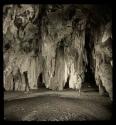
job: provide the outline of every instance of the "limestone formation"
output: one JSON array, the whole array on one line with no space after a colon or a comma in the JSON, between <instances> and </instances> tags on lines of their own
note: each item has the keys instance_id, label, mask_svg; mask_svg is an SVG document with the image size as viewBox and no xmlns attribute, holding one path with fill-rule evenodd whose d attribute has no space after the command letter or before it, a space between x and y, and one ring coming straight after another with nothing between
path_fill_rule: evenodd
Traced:
<instances>
[{"instance_id":1,"label":"limestone formation","mask_svg":"<svg viewBox=\"0 0 116 125\"><path fill-rule=\"evenodd\" d=\"M40 4L36 5L26 4L22 5L4 5L3 10L3 35L4 67L4 86L5 90L23 91L27 91L31 89L39 89L40 84L44 84L45 87L54 90L63 90L67 82L69 84L69 88L76 89L80 90L82 85L85 81L85 73L90 69L86 68L89 67L92 72L95 79L96 84L99 86L100 92L103 87L108 93L111 99L112 97L112 67L113 69L112 60L112 31L111 12L111 8L108 6L101 7L96 5L57 5L59 4L51 5L44 5Z\"/></svg>"}]
</instances>

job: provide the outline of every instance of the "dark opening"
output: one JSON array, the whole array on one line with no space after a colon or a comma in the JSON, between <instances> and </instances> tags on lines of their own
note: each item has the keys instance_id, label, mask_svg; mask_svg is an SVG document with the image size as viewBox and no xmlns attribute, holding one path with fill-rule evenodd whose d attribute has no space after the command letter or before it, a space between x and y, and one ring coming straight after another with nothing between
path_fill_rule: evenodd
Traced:
<instances>
[{"instance_id":1,"label":"dark opening","mask_svg":"<svg viewBox=\"0 0 116 125\"><path fill-rule=\"evenodd\" d=\"M69 87L69 78L71 77L68 76L66 83L64 87L64 89L70 88Z\"/></svg>"},{"instance_id":2,"label":"dark opening","mask_svg":"<svg viewBox=\"0 0 116 125\"><path fill-rule=\"evenodd\" d=\"M91 34L91 29L90 28L86 28L85 39L85 48L86 50L88 63L86 67L87 71L85 73L85 78L84 83L90 86L96 86L94 74L92 71L93 63L92 51L94 46L94 42L91 37L92 37Z\"/></svg>"},{"instance_id":3,"label":"dark opening","mask_svg":"<svg viewBox=\"0 0 116 125\"><path fill-rule=\"evenodd\" d=\"M94 76L94 72L93 74L92 71L89 65L87 65L87 72L85 72L85 77L84 81L86 82L83 82L91 86L95 87L96 85Z\"/></svg>"},{"instance_id":4,"label":"dark opening","mask_svg":"<svg viewBox=\"0 0 116 125\"><path fill-rule=\"evenodd\" d=\"M45 83L43 83L43 77L41 72L40 75L38 77L37 84L38 88L45 88Z\"/></svg>"},{"instance_id":5,"label":"dark opening","mask_svg":"<svg viewBox=\"0 0 116 125\"><path fill-rule=\"evenodd\" d=\"M13 73L13 71L11 72L13 81L13 87L12 91L15 91L15 81Z\"/></svg>"},{"instance_id":6,"label":"dark opening","mask_svg":"<svg viewBox=\"0 0 116 125\"><path fill-rule=\"evenodd\" d=\"M5 48L7 51L10 47L10 44L8 43L6 45L5 43Z\"/></svg>"},{"instance_id":7,"label":"dark opening","mask_svg":"<svg viewBox=\"0 0 116 125\"><path fill-rule=\"evenodd\" d=\"M25 86L25 91L31 90L30 89L30 88L28 80L28 72L27 71L23 73L24 75L26 87Z\"/></svg>"},{"instance_id":8,"label":"dark opening","mask_svg":"<svg viewBox=\"0 0 116 125\"><path fill-rule=\"evenodd\" d=\"M13 91L15 91L15 84L14 75L13 78Z\"/></svg>"}]
</instances>

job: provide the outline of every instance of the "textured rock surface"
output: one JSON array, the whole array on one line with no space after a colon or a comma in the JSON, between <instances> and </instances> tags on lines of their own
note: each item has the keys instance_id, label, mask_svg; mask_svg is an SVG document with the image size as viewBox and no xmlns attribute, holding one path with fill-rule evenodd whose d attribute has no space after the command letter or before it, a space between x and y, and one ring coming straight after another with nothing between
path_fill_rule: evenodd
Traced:
<instances>
[{"instance_id":1,"label":"textured rock surface","mask_svg":"<svg viewBox=\"0 0 116 125\"><path fill-rule=\"evenodd\" d=\"M112 68L113 68L111 63L112 61L112 42L111 23L108 23L105 27L104 32L102 36L102 41L99 41L99 43L95 45L95 51L96 59L95 57L96 62L95 73L96 83L99 87L100 90L104 88L102 87L105 87L105 89L109 94L109 95L112 100L112 81L113 83L112 78ZM102 92L101 94L103 94Z\"/></svg>"},{"instance_id":2,"label":"textured rock surface","mask_svg":"<svg viewBox=\"0 0 116 125\"><path fill-rule=\"evenodd\" d=\"M104 7L89 5L32 5L24 5L5 5L3 9L3 37L4 49L3 47L4 55L4 86L5 90L16 90L23 91L31 89L38 89L38 84L43 83L45 87L53 90L63 90L67 81L69 84L69 88L77 89L80 90L82 82L84 82L85 77L85 73L87 70L87 65L90 65L90 68L95 77L97 86L104 86L106 90L112 98L112 50L111 46L112 42L112 33L111 26L112 28L111 17L111 11L109 7L103 6ZM90 45L90 51L86 49L86 45ZM88 41L87 36L90 36ZM107 72L111 71L111 73Z\"/></svg>"}]
</instances>

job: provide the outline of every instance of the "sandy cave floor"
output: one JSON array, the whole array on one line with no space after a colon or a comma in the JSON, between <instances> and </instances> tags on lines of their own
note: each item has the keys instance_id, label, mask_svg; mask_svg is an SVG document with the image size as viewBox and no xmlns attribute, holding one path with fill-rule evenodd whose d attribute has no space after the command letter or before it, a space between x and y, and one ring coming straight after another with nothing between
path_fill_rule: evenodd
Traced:
<instances>
[{"instance_id":1,"label":"sandy cave floor","mask_svg":"<svg viewBox=\"0 0 116 125\"><path fill-rule=\"evenodd\" d=\"M76 121L95 120L111 120L112 116L112 103L109 98L110 97L104 96L100 96L97 90L90 88L82 89L80 97L75 90L69 89L64 90L59 92L41 88L37 90L33 90L29 92L4 92L4 120L15 121Z\"/></svg>"}]
</instances>

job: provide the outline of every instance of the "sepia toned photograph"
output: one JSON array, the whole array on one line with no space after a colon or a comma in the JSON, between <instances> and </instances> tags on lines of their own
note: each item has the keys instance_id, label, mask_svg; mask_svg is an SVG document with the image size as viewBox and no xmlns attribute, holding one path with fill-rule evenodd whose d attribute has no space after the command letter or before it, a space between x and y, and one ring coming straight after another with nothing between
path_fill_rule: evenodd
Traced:
<instances>
[{"instance_id":1,"label":"sepia toned photograph","mask_svg":"<svg viewBox=\"0 0 116 125\"><path fill-rule=\"evenodd\" d=\"M4 114L4 120L7 121L95 121L112 120L113 87L112 74L113 65L112 52L112 8L110 5L100 4L33 4L7 4L3 6L3 15L2 19L3 23L3 68Z\"/></svg>"}]
</instances>

